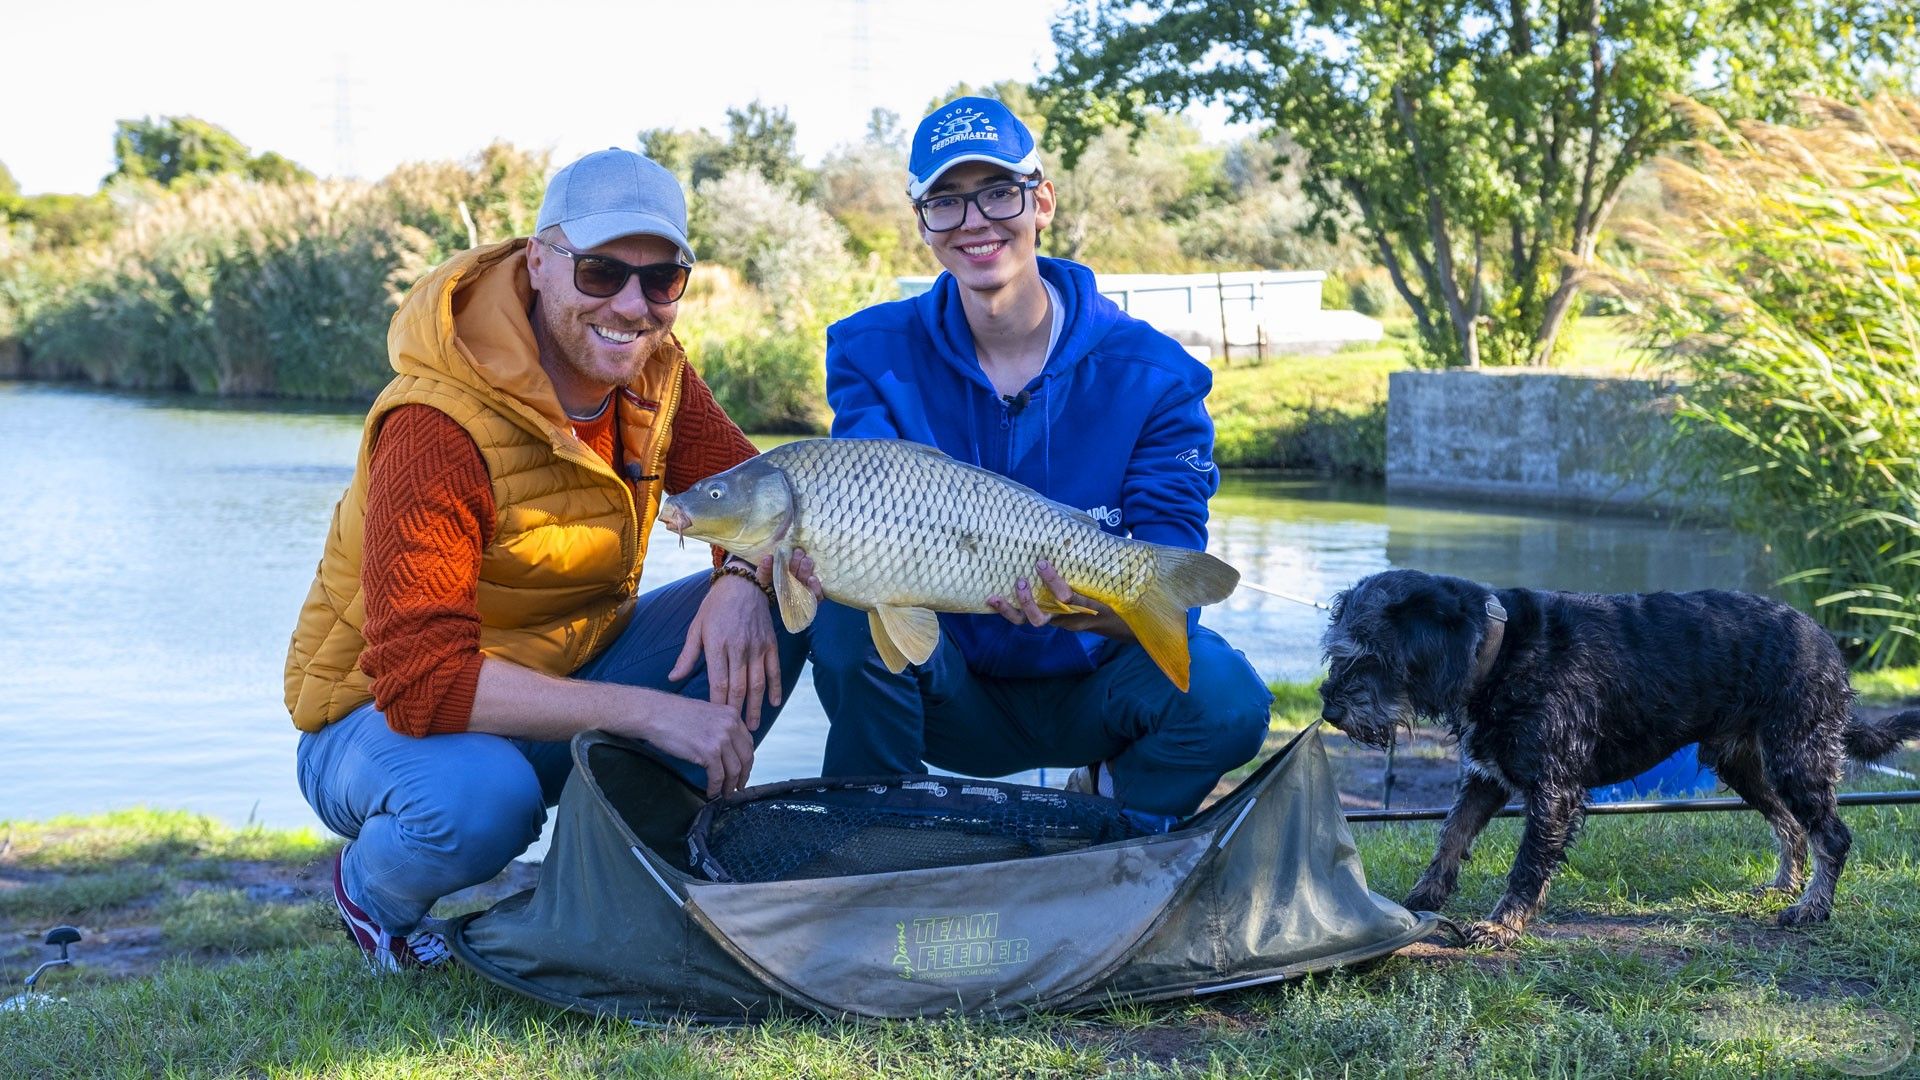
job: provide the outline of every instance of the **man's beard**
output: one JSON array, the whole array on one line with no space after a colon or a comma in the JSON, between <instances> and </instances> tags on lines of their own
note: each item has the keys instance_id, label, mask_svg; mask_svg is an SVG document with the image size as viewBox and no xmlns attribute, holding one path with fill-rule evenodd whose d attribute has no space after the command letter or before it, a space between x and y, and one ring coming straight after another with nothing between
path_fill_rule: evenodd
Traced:
<instances>
[{"instance_id":1,"label":"man's beard","mask_svg":"<svg viewBox=\"0 0 1920 1080\"><path fill-rule=\"evenodd\" d=\"M628 332L637 332L639 336L626 346L627 358L616 371L607 367L608 353L586 320L576 318L564 319L556 326L543 309L542 314L548 344L557 362L581 377L595 383L610 382L621 387L631 382L659 350L667 335L666 327L652 319L612 328Z\"/></svg>"}]
</instances>

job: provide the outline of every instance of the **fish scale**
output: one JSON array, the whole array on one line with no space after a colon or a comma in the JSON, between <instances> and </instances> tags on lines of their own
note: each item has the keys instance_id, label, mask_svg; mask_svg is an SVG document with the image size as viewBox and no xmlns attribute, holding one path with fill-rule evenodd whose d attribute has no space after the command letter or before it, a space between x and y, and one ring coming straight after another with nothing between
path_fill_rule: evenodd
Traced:
<instances>
[{"instance_id":1,"label":"fish scale","mask_svg":"<svg viewBox=\"0 0 1920 1080\"><path fill-rule=\"evenodd\" d=\"M1060 504L1004 476L956 460L930 447L900 440L802 440L780 446L666 499L661 520L683 535L708 540L752 561L775 555L775 582L783 622L796 631L811 622L816 604L804 584L785 569L795 548L807 551L826 597L868 611L876 648L892 671L927 659L941 638L933 611L988 613L987 596L1015 598L1017 580L1029 579L1036 604L1049 612L1096 610L1061 604L1037 578L1035 563L1048 559L1075 593L1113 611L1179 689L1188 687L1187 611L1229 596L1239 579L1233 568L1203 552L1108 534L1085 512Z\"/></svg>"},{"instance_id":2,"label":"fish scale","mask_svg":"<svg viewBox=\"0 0 1920 1080\"><path fill-rule=\"evenodd\" d=\"M1064 579L1083 593L1129 596L1145 583L1152 567L1150 554L1102 531L1092 520L982 470L938 454L892 452L893 443L873 440L847 441L833 448L856 447L867 452L826 452L813 442L795 442L770 450L765 457L788 475L796 494L791 540L813 556L822 585L831 593L855 586L875 603L987 612L988 595L1012 596L1017 578L1033 579L1035 562L1049 557ZM861 497L862 493L889 492L896 501L882 506Z\"/></svg>"}]
</instances>

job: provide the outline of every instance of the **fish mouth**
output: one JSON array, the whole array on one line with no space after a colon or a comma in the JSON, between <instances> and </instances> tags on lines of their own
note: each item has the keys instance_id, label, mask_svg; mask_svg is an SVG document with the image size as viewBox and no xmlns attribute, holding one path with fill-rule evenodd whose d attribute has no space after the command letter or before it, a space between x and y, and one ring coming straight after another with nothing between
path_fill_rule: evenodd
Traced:
<instances>
[{"instance_id":1,"label":"fish mouth","mask_svg":"<svg viewBox=\"0 0 1920 1080\"><path fill-rule=\"evenodd\" d=\"M662 506L658 516L661 523L670 531L684 538L686 530L692 526L691 517L684 510L670 502Z\"/></svg>"}]
</instances>

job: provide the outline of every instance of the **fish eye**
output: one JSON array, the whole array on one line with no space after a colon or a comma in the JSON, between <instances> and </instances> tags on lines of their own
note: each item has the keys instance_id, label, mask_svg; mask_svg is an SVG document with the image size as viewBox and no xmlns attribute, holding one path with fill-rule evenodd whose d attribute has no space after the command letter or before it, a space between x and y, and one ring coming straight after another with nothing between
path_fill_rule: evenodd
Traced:
<instances>
[{"instance_id":1,"label":"fish eye","mask_svg":"<svg viewBox=\"0 0 1920 1080\"><path fill-rule=\"evenodd\" d=\"M725 484L716 482L709 485L708 490L708 494L711 499L718 500L724 497L726 490Z\"/></svg>"}]
</instances>

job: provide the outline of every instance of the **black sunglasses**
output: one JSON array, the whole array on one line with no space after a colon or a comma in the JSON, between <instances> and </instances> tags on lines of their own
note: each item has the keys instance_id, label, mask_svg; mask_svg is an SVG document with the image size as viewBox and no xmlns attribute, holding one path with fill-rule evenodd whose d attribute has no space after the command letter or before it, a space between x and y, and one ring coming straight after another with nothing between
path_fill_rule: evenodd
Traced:
<instances>
[{"instance_id":1,"label":"black sunglasses","mask_svg":"<svg viewBox=\"0 0 1920 1080\"><path fill-rule=\"evenodd\" d=\"M668 262L634 265L606 256L577 252L544 239L539 240L549 248L573 262L573 286L588 297L605 298L617 295L625 286L630 276L639 278L642 295L651 303L672 304L681 297L689 280L691 267L677 262Z\"/></svg>"}]
</instances>

